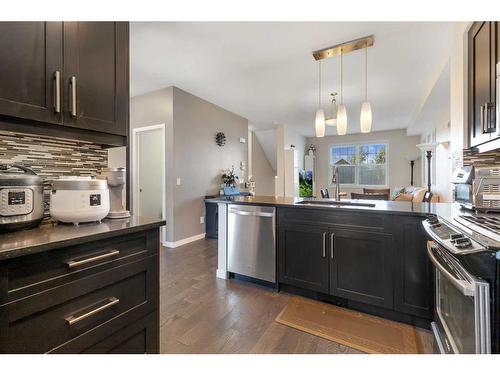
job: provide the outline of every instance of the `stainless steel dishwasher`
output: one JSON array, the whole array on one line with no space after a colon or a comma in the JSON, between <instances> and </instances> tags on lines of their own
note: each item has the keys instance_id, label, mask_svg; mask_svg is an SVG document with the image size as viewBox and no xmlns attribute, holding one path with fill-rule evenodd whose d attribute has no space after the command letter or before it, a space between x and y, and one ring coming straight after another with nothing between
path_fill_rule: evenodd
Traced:
<instances>
[{"instance_id":1,"label":"stainless steel dishwasher","mask_svg":"<svg viewBox=\"0 0 500 375\"><path fill-rule=\"evenodd\" d=\"M275 233L275 207L240 205L228 205L228 226L227 230L228 248L228 271L238 274L274 283L276 282L276 256Z\"/></svg>"}]
</instances>

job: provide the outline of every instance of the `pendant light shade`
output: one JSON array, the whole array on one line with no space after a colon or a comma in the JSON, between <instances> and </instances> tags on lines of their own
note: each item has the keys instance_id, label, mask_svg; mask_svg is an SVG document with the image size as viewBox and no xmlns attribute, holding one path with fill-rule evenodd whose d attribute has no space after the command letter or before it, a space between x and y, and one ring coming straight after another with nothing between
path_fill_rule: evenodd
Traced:
<instances>
[{"instance_id":1,"label":"pendant light shade","mask_svg":"<svg viewBox=\"0 0 500 375\"><path fill-rule=\"evenodd\" d=\"M361 132L364 133L368 133L371 131L372 119L372 114L371 107L370 103L366 101L362 105L361 109L360 122Z\"/></svg>"},{"instance_id":2,"label":"pendant light shade","mask_svg":"<svg viewBox=\"0 0 500 375\"><path fill-rule=\"evenodd\" d=\"M338 106L337 119L337 134L340 135L345 135L347 132L347 116L346 105L342 104Z\"/></svg>"},{"instance_id":3,"label":"pendant light shade","mask_svg":"<svg viewBox=\"0 0 500 375\"><path fill-rule=\"evenodd\" d=\"M367 133L371 132L372 120L372 114L371 107L370 103L367 98L368 87L367 82L367 53L368 47L366 44L365 49L365 100L362 105L361 109L360 120L360 128L362 133Z\"/></svg>"},{"instance_id":4,"label":"pendant light shade","mask_svg":"<svg viewBox=\"0 0 500 375\"><path fill-rule=\"evenodd\" d=\"M324 112L321 106L321 60L319 63L319 78L318 107L315 118L315 131L316 137L324 137L325 135L325 117Z\"/></svg>"},{"instance_id":5,"label":"pendant light shade","mask_svg":"<svg viewBox=\"0 0 500 375\"><path fill-rule=\"evenodd\" d=\"M324 137L325 135L325 117L323 109L319 109L316 111L315 124L315 129L316 137Z\"/></svg>"}]
</instances>

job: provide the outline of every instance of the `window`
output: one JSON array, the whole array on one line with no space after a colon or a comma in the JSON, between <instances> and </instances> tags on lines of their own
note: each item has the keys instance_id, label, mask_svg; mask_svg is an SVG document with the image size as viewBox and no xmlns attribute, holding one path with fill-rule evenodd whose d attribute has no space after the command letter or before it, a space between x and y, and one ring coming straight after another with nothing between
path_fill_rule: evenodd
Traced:
<instances>
[{"instance_id":1,"label":"window","mask_svg":"<svg viewBox=\"0 0 500 375\"><path fill-rule=\"evenodd\" d=\"M361 144L337 145L332 145L330 151L330 162L329 181L331 181L334 166L338 167L340 184L350 185L373 186L387 186L387 166L386 162L387 146L385 143L374 143L366 144Z\"/></svg>"}]
</instances>

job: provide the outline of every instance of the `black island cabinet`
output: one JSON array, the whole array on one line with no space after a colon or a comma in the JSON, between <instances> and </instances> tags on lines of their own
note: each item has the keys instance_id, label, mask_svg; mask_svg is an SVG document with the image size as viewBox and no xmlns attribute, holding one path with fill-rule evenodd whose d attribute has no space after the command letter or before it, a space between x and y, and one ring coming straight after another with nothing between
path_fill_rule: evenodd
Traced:
<instances>
[{"instance_id":1,"label":"black island cabinet","mask_svg":"<svg viewBox=\"0 0 500 375\"><path fill-rule=\"evenodd\" d=\"M421 223L424 218L420 216L389 214L377 212L351 212L278 207L278 278L282 290L336 303L385 317L426 327L432 318L433 306L432 268L426 254L426 237Z\"/></svg>"}]
</instances>

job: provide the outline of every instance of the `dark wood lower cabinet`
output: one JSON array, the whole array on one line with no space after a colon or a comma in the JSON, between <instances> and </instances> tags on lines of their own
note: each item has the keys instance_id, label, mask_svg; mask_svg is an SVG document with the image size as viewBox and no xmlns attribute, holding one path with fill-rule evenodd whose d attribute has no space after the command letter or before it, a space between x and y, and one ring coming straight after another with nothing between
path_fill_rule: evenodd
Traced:
<instances>
[{"instance_id":1,"label":"dark wood lower cabinet","mask_svg":"<svg viewBox=\"0 0 500 375\"><path fill-rule=\"evenodd\" d=\"M393 262L394 256L392 234L367 232L366 230L351 230L332 228L330 237L332 242L330 272L330 294L356 301L388 308L393 308L393 292L394 288L393 271Z\"/></svg>"},{"instance_id":2,"label":"dark wood lower cabinet","mask_svg":"<svg viewBox=\"0 0 500 375\"><path fill-rule=\"evenodd\" d=\"M278 239L279 255L279 281L281 282L319 292L328 293L329 286L328 275L328 259L327 255L328 227L304 225L286 225L278 228L279 235Z\"/></svg>"},{"instance_id":3,"label":"dark wood lower cabinet","mask_svg":"<svg viewBox=\"0 0 500 375\"><path fill-rule=\"evenodd\" d=\"M426 247L427 238L419 217L413 218L400 218L396 227L400 229L396 232L398 246L395 253L395 278L394 301L395 309L401 312L425 318L432 317L434 304L433 272L431 264L427 256Z\"/></svg>"},{"instance_id":4,"label":"dark wood lower cabinet","mask_svg":"<svg viewBox=\"0 0 500 375\"><path fill-rule=\"evenodd\" d=\"M159 352L158 341L159 343L159 333L157 325L157 317L154 312L117 331L96 342L91 339L87 340L81 340L76 343L69 343L52 351L55 354L71 353L92 354L153 354Z\"/></svg>"},{"instance_id":5,"label":"dark wood lower cabinet","mask_svg":"<svg viewBox=\"0 0 500 375\"><path fill-rule=\"evenodd\" d=\"M410 322L418 320L430 322L433 316L433 293L432 268L426 253L426 236L421 223L424 217L416 215L397 215L365 212L361 217L358 212L348 219L348 212L344 212L341 220L338 213L321 210L316 216L314 210L279 208L278 217L278 261L279 281L282 286L302 289L305 296L315 292L319 299L346 301L345 305L350 306L355 304L366 307L367 312L371 307L379 315L392 319L397 315L401 321ZM300 222L300 215L307 210L307 221ZM374 225L368 225L372 218Z\"/></svg>"},{"instance_id":6,"label":"dark wood lower cabinet","mask_svg":"<svg viewBox=\"0 0 500 375\"><path fill-rule=\"evenodd\" d=\"M158 228L145 231L36 254L21 257L0 262L0 353L158 353L159 324L158 316L159 296L159 239Z\"/></svg>"}]
</instances>

